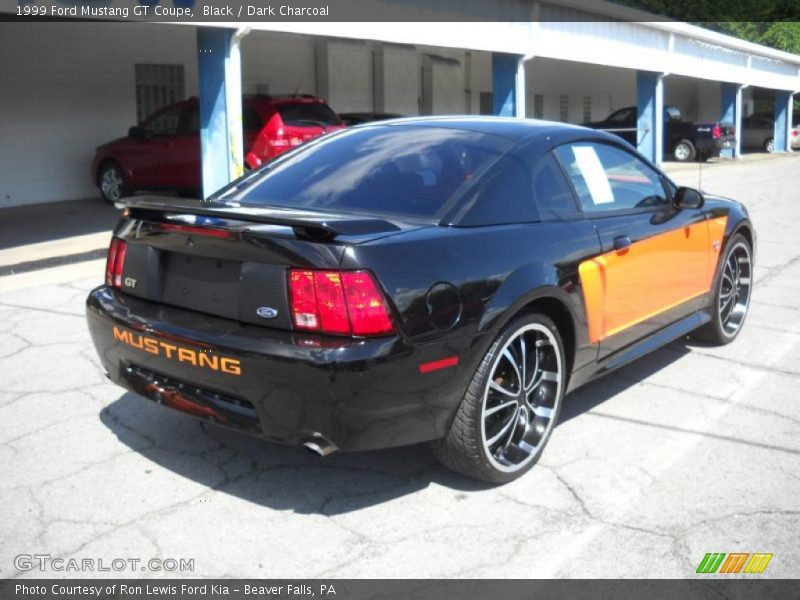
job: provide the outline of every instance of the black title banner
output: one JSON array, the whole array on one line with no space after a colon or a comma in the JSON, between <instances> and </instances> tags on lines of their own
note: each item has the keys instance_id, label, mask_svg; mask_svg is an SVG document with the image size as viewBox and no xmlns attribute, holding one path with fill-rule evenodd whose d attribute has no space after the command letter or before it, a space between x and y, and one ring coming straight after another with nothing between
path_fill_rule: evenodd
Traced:
<instances>
[{"instance_id":1,"label":"black title banner","mask_svg":"<svg viewBox=\"0 0 800 600\"><path fill-rule=\"evenodd\" d=\"M800 600L799 580L734 580L711 576L707 578L692 580L366 580L235 580L231 579L215 580L168 579L158 580L0 580L0 597L4 600L240 600L316 600L325 599L348 600L470 600L474 599L507 600L525 599L604 600L640 599L655 600L684 600L725 598L729 600Z\"/></svg>"},{"instance_id":2,"label":"black title banner","mask_svg":"<svg viewBox=\"0 0 800 600\"><path fill-rule=\"evenodd\" d=\"M703 2L672 3L661 0L619 0L612 2L601 0L0 0L0 20L102 20L162 22L254 22L277 21L312 22L487 22L586 21L653 21L673 19L692 22L721 22L730 21L771 22L800 20L800 3L795 0L741 0L733 4L728 0L707 0Z\"/></svg>"}]
</instances>

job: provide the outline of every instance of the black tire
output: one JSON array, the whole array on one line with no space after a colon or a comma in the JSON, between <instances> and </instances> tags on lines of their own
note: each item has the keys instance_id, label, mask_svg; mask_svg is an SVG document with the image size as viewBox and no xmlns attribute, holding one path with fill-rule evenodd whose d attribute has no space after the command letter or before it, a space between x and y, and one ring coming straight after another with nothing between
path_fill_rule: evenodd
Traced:
<instances>
[{"instance_id":1,"label":"black tire","mask_svg":"<svg viewBox=\"0 0 800 600\"><path fill-rule=\"evenodd\" d=\"M716 345L724 345L733 342L739 334L744 323L749 306L753 283L752 262L752 249L747 239L741 234L736 234L729 240L721 257L713 283L713 293L709 310L711 314L711 321L694 332L693 337L701 341ZM736 262L741 270L739 275L735 275L735 280L730 282L726 269L735 253ZM722 304L724 294L728 298L728 290L735 290L731 308L726 313ZM748 261L746 268L741 262L742 255L738 254L743 249ZM747 281L745 290L740 284L745 277ZM741 303L738 296L741 292L745 294Z\"/></svg>"},{"instance_id":2,"label":"black tire","mask_svg":"<svg viewBox=\"0 0 800 600\"><path fill-rule=\"evenodd\" d=\"M681 139L675 146L672 153L675 160L679 162L689 162L694 160L697 153L694 145L689 139Z\"/></svg>"},{"instance_id":3,"label":"black tire","mask_svg":"<svg viewBox=\"0 0 800 600\"><path fill-rule=\"evenodd\" d=\"M443 465L467 476L491 483L506 483L520 477L538 461L558 419L565 392L567 377L563 343L558 330L552 320L542 314L528 313L514 318L497 336L478 367L460 404L447 436L443 439L432 443L434 454ZM515 371L523 385L517 387L518 398L512 399L490 387L490 379L494 374L493 384L505 390L506 380L497 376L505 369L509 374L509 382ZM492 431L492 437L502 436L493 453L486 426L498 428ZM498 404L514 403L513 415L506 419L506 409L498 410ZM512 371L506 352L516 360L519 355L528 357L526 361L517 361ZM519 457L519 464L500 464L501 460L514 460ZM535 363L528 387L526 371ZM484 415L484 407L491 402L496 402ZM526 347L535 347L535 354L526 353ZM558 373L557 380L551 379L554 368ZM503 422L511 424L505 435ZM511 442L519 435L518 444ZM549 411L549 416L543 417L544 411ZM509 441L501 443L508 435Z\"/></svg>"},{"instance_id":4,"label":"black tire","mask_svg":"<svg viewBox=\"0 0 800 600\"><path fill-rule=\"evenodd\" d=\"M97 181L97 185L104 200L110 204L113 204L123 198L131 195L131 191L128 185L123 171L120 165L113 161L108 161L102 164L98 172Z\"/></svg>"}]
</instances>

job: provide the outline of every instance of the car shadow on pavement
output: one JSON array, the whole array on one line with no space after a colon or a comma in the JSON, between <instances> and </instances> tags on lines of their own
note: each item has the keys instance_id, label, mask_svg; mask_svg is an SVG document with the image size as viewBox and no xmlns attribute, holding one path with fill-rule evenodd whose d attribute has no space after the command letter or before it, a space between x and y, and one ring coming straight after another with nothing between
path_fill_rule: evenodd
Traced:
<instances>
[{"instance_id":1,"label":"car shadow on pavement","mask_svg":"<svg viewBox=\"0 0 800 600\"><path fill-rule=\"evenodd\" d=\"M610 373L580 388L566 397L559 420L560 424L589 411L614 396L637 384L663 369L691 352L691 348L702 346L687 337L676 341L630 363L621 369Z\"/></svg>"},{"instance_id":2,"label":"car shadow on pavement","mask_svg":"<svg viewBox=\"0 0 800 600\"><path fill-rule=\"evenodd\" d=\"M158 466L214 490L278 510L292 510L299 513L332 515L350 512L412 494L434 483L467 493L494 487L449 471L437 463L427 444L355 453L335 453L323 458L301 447L282 445L198 419L158 405L131 392L126 392L100 412L100 421L124 444Z\"/></svg>"},{"instance_id":3,"label":"car shadow on pavement","mask_svg":"<svg viewBox=\"0 0 800 600\"><path fill-rule=\"evenodd\" d=\"M235 496L256 504L279 510L292 510L298 513L334 515L354 511L412 494L435 484L459 491L457 498L463 499L463 494L491 489L492 485L479 482L449 471L437 463L427 444L356 453L336 453L323 458L299 447L281 445L168 410L128 391L101 411L100 420L125 445L160 467L216 491ZM685 344L677 343L659 350L626 368L624 374L612 374L588 385L567 397L561 416L561 422L577 417L691 351Z\"/></svg>"}]
</instances>

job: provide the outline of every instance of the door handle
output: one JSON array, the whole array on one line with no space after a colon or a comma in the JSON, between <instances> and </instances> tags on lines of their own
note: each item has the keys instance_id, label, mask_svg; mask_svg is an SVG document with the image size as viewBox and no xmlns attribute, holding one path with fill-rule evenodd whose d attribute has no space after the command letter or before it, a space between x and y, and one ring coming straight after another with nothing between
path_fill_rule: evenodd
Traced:
<instances>
[{"instance_id":1,"label":"door handle","mask_svg":"<svg viewBox=\"0 0 800 600\"><path fill-rule=\"evenodd\" d=\"M614 238L613 243L614 249L618 251L628 249L632 243L631 238L627 235L623 235Z\"/></svg>"}]
</instances>

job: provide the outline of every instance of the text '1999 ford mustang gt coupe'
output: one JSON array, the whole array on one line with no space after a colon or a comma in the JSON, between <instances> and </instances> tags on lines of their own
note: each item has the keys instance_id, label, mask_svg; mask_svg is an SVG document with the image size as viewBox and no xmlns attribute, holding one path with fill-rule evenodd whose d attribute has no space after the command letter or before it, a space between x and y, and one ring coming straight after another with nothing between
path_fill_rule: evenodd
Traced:
<instances>
[{"instance_id":1,"label":"text '1999 ford mustang gt coupe'","mask_svg":"<svg viewBox=\"0 0 800 600\"><path fill-rule=\"evenodd\" d=\"M110 247L104 284L87 297L87 314L93 341L109 377L116 383L167 406L275 441L303 445L323 455L336 450L374 449L430 441L440 462L467 475L491 482L510 482L537 461L553 430L566 393L691 331L711 343L726 344L740 333L752 290L755 233L743 205L677 186L617 136L579 127L531 120L463 117L410 119L365 125L318 138L277 158L202 201L147 197L129 198Z\"/></svg>"}]
</instances>

